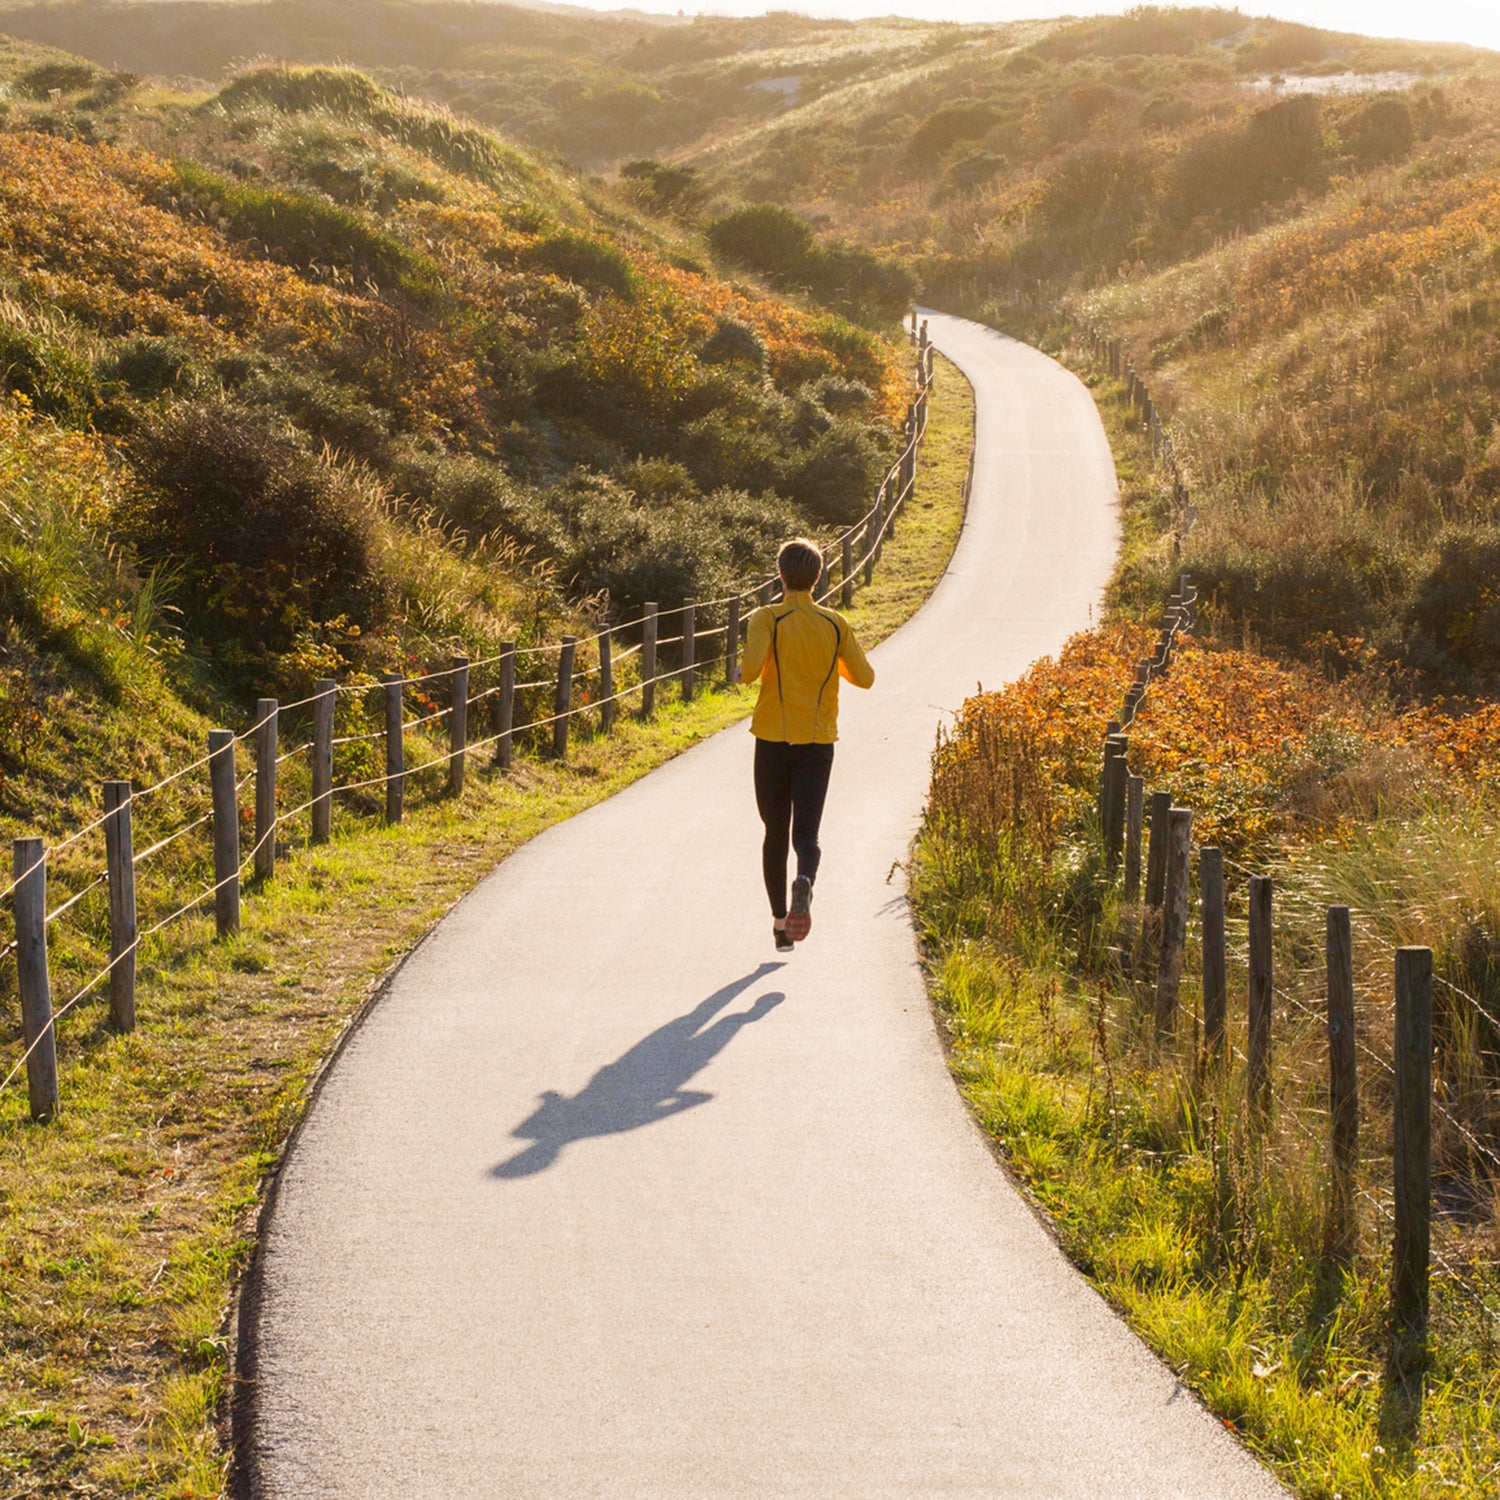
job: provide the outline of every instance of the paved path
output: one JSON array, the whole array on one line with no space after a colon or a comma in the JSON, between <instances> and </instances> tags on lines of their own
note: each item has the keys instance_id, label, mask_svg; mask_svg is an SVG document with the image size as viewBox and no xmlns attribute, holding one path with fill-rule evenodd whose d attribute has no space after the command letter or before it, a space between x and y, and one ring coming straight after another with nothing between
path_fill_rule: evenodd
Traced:
<instances>
[{"instance_id":1,"label":"paved path","mask_svg":"<svg viewBox=\"0 0 1500 1500\"><path fill-rule=\"evenodd\" d=\"M1070 1268L991 1158L948 1077L926 1001L900 882L886 879L917 825L935 725L976 683L1001 684L1089 621L1117 547L1113 463L1088 394L1074 378L1035 352L967 322L935 317L935 341L971 376L980 397L979 461L970 517L949 573L921 614L876 652L874 692L847 690L811 941L778 964L764 910L746 728L719 735L613 799L537 838L496 870L415 953L334 1067L290 1156L266 1242L252 1452L266 1500L638 1497L784 1497L1257 1497L1281 1494Z\"/></svg>"}]
</instances>

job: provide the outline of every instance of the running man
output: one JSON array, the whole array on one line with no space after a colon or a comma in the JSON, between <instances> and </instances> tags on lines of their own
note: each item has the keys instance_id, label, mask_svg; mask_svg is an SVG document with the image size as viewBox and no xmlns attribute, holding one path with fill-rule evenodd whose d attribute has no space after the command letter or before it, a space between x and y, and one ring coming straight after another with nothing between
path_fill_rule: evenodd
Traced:
<instances>
[{"instance_id":1,"label":"running man","mask_svg":"<svg viewBox=\"0 0 1500 1500\"><path fill-rule=\"evenodd\" d=\"M776 558L785 596L779 603L757 609L750 617L740 679L761 682L750 729L755 738L754 781L758 811L764 826L763 875L771 907L776 950L789 952L811 929L810 902L820 859L818 835L832 767L837 730L839 678L867 690L875 676L849 625L839 613L815 603L812 593L823 569L820 548L803 537L782 545ZM789 840L796 853L797 869L788 910L786 883Z\"/></svg>"}]
</instances>

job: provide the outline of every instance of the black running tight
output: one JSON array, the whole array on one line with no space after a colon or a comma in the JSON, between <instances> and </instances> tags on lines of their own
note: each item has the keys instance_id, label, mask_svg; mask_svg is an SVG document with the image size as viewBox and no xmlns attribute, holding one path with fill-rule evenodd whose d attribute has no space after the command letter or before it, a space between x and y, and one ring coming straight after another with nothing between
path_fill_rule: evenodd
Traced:
<instances>
[{"instance_id":1,"label":"black running tight","mask_svg":"<svg viewBox=\"0 0 1500 1500\"><path fill-rule=\"evenodd\" d=\"M818 836L834 755L834 744L795 744L757 739L755 743L754 780L757 807L765 829L763 848L763 875L774 918L781 919L787 915L787 865L789 845L797 852L797 875L815 879L820 858Z\"/></svg>"}]
</instances>

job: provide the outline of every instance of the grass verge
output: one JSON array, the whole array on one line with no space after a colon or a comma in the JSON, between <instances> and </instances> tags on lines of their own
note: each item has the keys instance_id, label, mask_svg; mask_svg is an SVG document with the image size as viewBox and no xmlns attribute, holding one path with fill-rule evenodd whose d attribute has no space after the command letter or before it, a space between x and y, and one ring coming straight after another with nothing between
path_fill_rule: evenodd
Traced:
<instances>
[{"instance_id":1,"label":"grass verge","mask_svg":"<svg viewBox=\"0 0 1500 1500\"><path fill-rule=\"evenodd\" d=\"M430 926L483 874L538 831L604 798L749 711L751 692L720 686L689 703L667 702L649 725L626 716L611 736L581 740L567 764L523 759L509 775L471 774L462 799L420 805L399 828L376 827L340 812L331 846L290 851L272 883L246 897L243 936L218 944L208 918L191 918L141 955L139 1028L127 1037L109 1031L101 1002L62 1032L62 1116L48 1128L27 1122L23 1086L0 1099L0 1469L10 1496L134 1495L180 1499L223 1494L227 1471L231 1312L267 1176L304 1105L310 1083L359 1006ZM962 525L962 486L972 434L972 398L962 377L941 359L918 492L851 619L872 644L915 611L940 576Z\"/></svg>"},{"instance_id":2,"label":"grass verge","mask_svg":"<svg viewBox=\"0 0 1500 1500\"><path fill-rule=\"evenodd\" d=\"M1220 1071L1197 1057L1200 955L1190 940L1175 1044L1155 1050L1152 987L1134 963L1143 918L1101 866L1096 812L1099 736L1150 630L1118 622L1080 636L1009 688L966 703L953 739L940 753L912 882L937 1008L961 1091L1079 1267L1218 1415L1298 1494L1312 1500L1494 1495L1500 1466L1494 1050L1486 1036L1496 1007L1493 793L1484 792L1489 756L1473 761L1466 721L1392 705L1254 652L1186 645L1131 730L1132 768L1194 810L1194 834L1229 851L1231 1057ZM1432 1315L1425 1349L1400 1344L1389 1327L1392 944L1431 945L1437 967ZM1348 1212L1336 1219L1329 1159L1323 921L1328 904L1353 907L1362 1125L1360 1168ZM1242 860L1276 879L1274 1101L1267 1125L1257 1128L1246 1111ZM1152 490L1140 433L1106 383L1100 405L1126 472L1126 547L1114 593L1118 616L1153 572Z\"/></svg>"}]
</instances>

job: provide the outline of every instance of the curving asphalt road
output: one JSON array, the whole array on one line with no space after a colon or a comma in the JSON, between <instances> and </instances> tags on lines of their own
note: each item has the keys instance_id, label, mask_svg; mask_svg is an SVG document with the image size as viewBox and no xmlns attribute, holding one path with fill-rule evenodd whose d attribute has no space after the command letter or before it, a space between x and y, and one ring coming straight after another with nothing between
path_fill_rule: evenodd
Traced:
<instances>
[{"instance_id":1,"label":"curving asphalt road","mask_svg":"<svg viewBox=\"0 0 1500 1500\"><path fill-rule=\"evenodd\" d=\"M1090 397L1073 377L1036 352L976 325L934 315L933 337L977 387L979 456L970 515L949 573L919 615L873 654L878 683L869 695L847 689L811 940L778 963L764 910L746 728L722 734L611 800L537 838L498 868L410 958L329 1073L284 1168L260 1263L247 1455L253 1491L266 1500L635 1497L1021 1497L1269 1497L1283 1494L1068 1265L987 1151L949 1079L926 999L900 881L887 879L917 826L935 724L980 682L999 685L1089 621L1118 545L1114 467Z\"/></svg>"}]
</instances>

